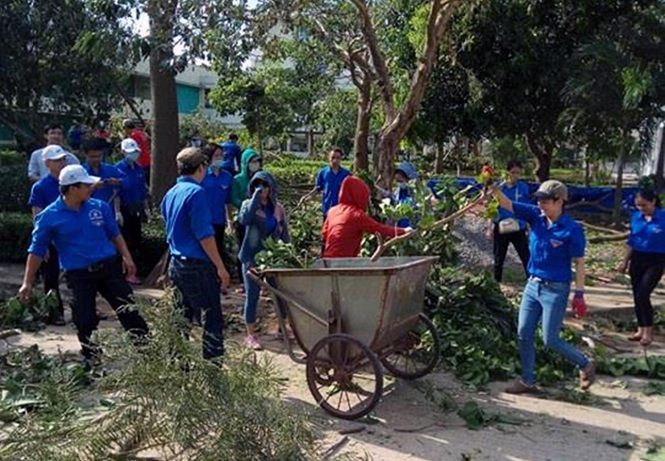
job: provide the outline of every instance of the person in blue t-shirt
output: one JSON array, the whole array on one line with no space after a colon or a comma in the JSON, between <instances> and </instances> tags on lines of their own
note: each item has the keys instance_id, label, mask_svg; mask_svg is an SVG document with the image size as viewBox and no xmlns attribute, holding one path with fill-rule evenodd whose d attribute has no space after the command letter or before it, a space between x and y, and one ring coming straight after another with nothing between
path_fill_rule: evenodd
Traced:
<instances>
[{"instance_id":1,"label":"person in blue t-shirt","mask_svg":"<svg viewBox=\"0 0 665 461\"><path fill-rule=\"evenodd\" d=\"M333 148L329 155L329 165L320 170L317 176L314 189L301 198L298 204L298 207L307 200L319 192L322 192L322 210L324 218L327 216L328 210L339 203L339 194L342 182L347 177L351 175L351 172L340 165L343 157L343 151L339 148Z\"/></svg>"},{"instance_id":2,"label":"person in blue t-shirt","mask_svg":"<svg viewBox=\"0 0 665 461\"><path fill-rule=\"evenodd\" d=\"M653 306L650 299L652 293L662 278L665 267L665 212L662 208L658 194L651 190L643 189L635 196L635 204L638 209L631 217L630 234L624 259L617 270L624 273L629 265L630 275L638 327L638 331L628 338L633 341L639 341L642 346L649 346L653 340L652 335L654 320Z\"/></svg>"},{"instance_id":3,"label":"person in blue t-shirt","mask_svg":"<svg viewBox=\"0 0 665 461\"><path fill-rule=\"evenodd\" d=\"M498 199L500 207L514 214L517 219L525 220L531 225L530 244L531 256L528 265L529 279L525 288L520 306L518 332L522 377L509 387L505 392L516 394L532 392L536 389L535 362L535 334L538 323L542 321L543 339L545 346L558 352L580 369L580 386L582 390L588 389L595 381L595 365L590 359L560 337L570 291L572 275L571 264L575 264L576 271L573 307L576 312L585 312L584 292L585 282L585 249L586 241L582 227L564 212L564 203L569 198L565 184L555 180L549 180L542 183L535 195L539 206L514 202L496 186L490 186L491 193Z\"/></svg>"},{"instance_id":4,"label":"person in blue t-shirt","mask_svg":"<svg viewBox=\"0 0 665 461\"><path fill-rule=\"evenodd\" d=\"M123 173L122 186L119 192L122 221L120 228L132 255L136 256L141 246L142 232L142 222L150 220L150 210L148 200L148 191L146 177L146 170L137 163L141 151L136 141L131 138L126 138L121 143L121 150L125 158L114 166ZM128 282L132 284L138 284L139 280L134 275L128 278Z\"/></svg>"},{"instance_id":5,"label":"person in blue t-shirt","mask_svg":"<svg viewBox=\"0 0 665 461\"><path fill-rule=\"evenodd\" d=\"M241 171L242 155L243 151L239 145L237 144L238 140L237 134L231 133L228 140L221 144L221 148L223 153L223 159L222 168L234 176Z\"/></svg>"},{"instance_id":6,"label":"person in blue t-shirt","mask_svg":"<svg viewBox=\"0 0 665 461\"><path fill-rule=\"evenodd\" d=\"M493 241L494 267L494 277L497 282L502 282L503 268L508 248L512 243L521 261L528 278L527 268L529 259L528 228L525 221L516 219L514 214L500 207L498 217L494 220L490 220L486 236ZM522 164L517 160L512 160L507 163L508 179L500 187L501 191L514 202L525 203L530 203L528 184L520 180L522 172Z\"/></svg>"},{"instance_id":7,"label":"person in blue t-shirt","mask_svg":"<svg viewBox=\"0 0 665 461\"><path fill-rule=\"evenodd\" d=\"M86 161L83 165L87 172L93 176L99 177L102 179L94 185L92 197L100 200L110 205L114 211L116 220L119 226L123 226L123 219L120 207L120 199L119 195L122 183L122 178L126 175L116 167L102 161L106 144L103 140L97 139L88 140L83 143L83 149L86 157Z\"/></svg>"},{"instance_id":8,"label":"person in blue t-shirt","mask_svg":"<svg viewBox=\"0 0 665 461\"><path fill-rule=\"evenodd\" d=\"M200 323L203 312L203 358L214 359L223 356L223 321L220 298L220 290L226 290L229 283L229 275L220 256L215 240L215 236L207 194L201 185L207 170L207 159L200 148L185 148L179 152L176 158L179 174L177 182L165 195L161 204L161 212L166 225L167 239L170 255L169 275L181 295L178 300L188 321Z\"/></svg>"},{"instance_id":9,"label":"person in blue t-shirt","mask_svg":"<svg viewBox=\"0 0 665 461\"><path fill-rule=\"evenodd\" d=\"M57 200L60 194L58 179L61 170L65 167L67 152L58 145L50 145L43 150L43 161L49 173L33 184L30 197L28 203L32 210L33 220L48 206ZM59 287L60 269L57 249L51 244L41 264L40 270L44 279L44 294L53 291L57 300L57 307L48 320L52 324L60 326L65 325L64 308Z\"/></svg>"},{"instance_id":10,"label":"person in blue t-shirt","mask_svg":"<svg viewBox=\"0 0 665 461\"><path fill-rule=\"evenodd\" d=\"M389 199L391 205L406 204L415 210L416 206L414 199L414 195L415 191L410 182L418 179L419 175L414 165L409 162L401 162L395 170L393 174L393 181L395 188L392 192L375 185L384 198ZM409 228L412 224L410 219L406 217L398 220L396 226L402 228Z\"/></svg>"},{"instance_id":11,"label":"person in blue t-shirt","mask_svg":"<svg viewBox=\"0 0 665 461\"><path fill-rule=\"evenodd\" d=\"M100 179L89 175L80 164L63 168L59 175L60 197L37 215L28 254L24 278L19 293L20 300L27 301L31 295L36 271L48 253L51 243L58 250L60 265L65 272L68 286L71 290L73 316L85 361L89 363L97 357L99 350L91 341L91 336L99 321L95 308L97 293L101 294L117 313L118 318L124 328L140 339L148 333L148 327L137 311L127 308L133 301L133 291L123 278L123 268L129 274L136 272L136 267L116 223L110 207L105 203L91 197L93 185Z\"/></svg>"},{"instance_id":12,"label":"person in blue t-shirt","mask_svg":"<svg viewBox=\"0 0 665 461\"><path fill-rule=\"evenodd\" d=\"M228 268L229 260L225 250L225 236L227 224L227 216L231 214L230 205L230 194L233 177L229 172L223 169L223 154L221 148L215 144L204 147L203 152L209 162L209 166L206 174L201 184L206 192L210 211L211 211L213 227L215 234L215 238L220 257Z\"/></svg>"}]
</instances>

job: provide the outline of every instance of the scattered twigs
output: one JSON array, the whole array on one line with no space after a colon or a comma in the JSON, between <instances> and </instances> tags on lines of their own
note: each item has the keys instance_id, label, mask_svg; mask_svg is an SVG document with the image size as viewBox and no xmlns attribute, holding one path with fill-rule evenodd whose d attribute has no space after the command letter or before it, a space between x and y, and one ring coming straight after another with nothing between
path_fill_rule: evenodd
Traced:
<instances>
[{"instance_id":1,"label":"scattered twigs","mask_svg":"<svg viewBox=\"0 0 665 461\"><path fill-rule=\"evenodd\" d=\"M589 243L599 243L611 241L619 241L627 239L630 235L630 232L622 232L624 233L610 235L598 236L591 237L588 239Z\"/></svg>"},{"instance_id":2,"label":"scattered twigs","mask_svg":"<svg viewBox=\"0 0 665 461\"><path fill-rule=\"evenodd\" d=\"M336 443L326 450L323 454L323 460L326 460L331 458L343 448L349 440L349 437L345 435L341 440Z\"/></svg>"},{"instance_id":3,"label":"scattered twigs","mask_svg":"<svg viewBox=\"0 0 665 461\"><path fill-rule=\"evenodd\" d=\"M577 221L579 222L586 228L600 232L612 234L617 235L625 233L614 229L613 229L601 226L589 224L589 223L582 221Z\"/></svg>"}]
</instances>

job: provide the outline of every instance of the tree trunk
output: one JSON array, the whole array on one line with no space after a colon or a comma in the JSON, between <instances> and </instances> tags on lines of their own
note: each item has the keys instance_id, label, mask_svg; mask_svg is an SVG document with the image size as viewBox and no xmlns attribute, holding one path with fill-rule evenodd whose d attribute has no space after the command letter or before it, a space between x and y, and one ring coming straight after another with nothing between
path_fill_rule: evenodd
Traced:
<instances>
[{"instance_id":1,"label":"tree trunk","mask_svg":"<svg viewBox=\"0 0 665 461\"><path fill-rule=\"evenodd\" d=\"M443 174L443 164L445 156L444 153L444 146L443 142L438 142L436 148L436 152L434 168L436 174Z\"/></svg>"},{"instance_id":2,"label":"tree trunk","mask_svg":"<svg viewBox=\"0 0 665 461\"><path fill-rule=\"evenodd\" d=\"M656 170L656 190L658 194L662 193L665 187L665 124L662 124L661 129L661 142L659 152L657 159Z\"/></svg>"},{"instance_id":3,"label":"tree trunk","mask_svg":"<svg viewBox=\"0 0 665 461\"><path fill-rule=\"evenodd\" d=\"M152 102L153 126L152 135L151 194L154 201L158 204L170 187L174 184L177 177L177 167L175 159L178 151L179 141L179 126L175 71L164 64L172 62L173 58L173 24L176 12L177 0L153 0L148 5L148 13L150 20L150 37L151 47L149 63L150 67L150 86Z\"/></svg>"},{"instance_id":4,"label":"tree trunk","mask_svg":"<svg viewBox=\"0 0 665 461\"><path fill-rule=\"evenodd\" d=\"M371 110L371 83L365 79L365 84L359 89L358 100L358 110L356 128L354 139L354 171L357 173L361 171L365 172L369 172L369 161L368 157L369 147L369 133Z\"/></svg>"},{"instance_id":5,"label":"tree trunk","mask_svg":"<svg viewBox=\"0 0 665 461\"><path fill-rule=\"evenodd\" d=\"M585 150L584 155L584 181L585 187L589 187L590 185L590 166L589 155L588 150Z\"/></svg>"},{"instance_id":6,"label":"tree trunk","mask_svg":"<svg viewBox=\"0 0 665 461\"><path fill-rule=\"evenodd\" d=\"M375 150L375 155L378 155L378 171L374 171L377 176L377 183L385 189L390 190L392 186L392 178L394 171L398 150L400 138L397 132L393 131L386 134L382 130L378 136L378 144Z\"/></svg>"},{"instance_id":7,"label":"tree trunk","mask_svg":"<svg viewBox=\"0 0 665 461\"><path fill-rule=\"evenodd\" d=\"M530 135L526 135L525 138L527 145L529 149L536 159L536 168L534 171L534 175L539 182L544 182L550 178L550 173L552 157L552 153L554 149L554 145L550 142L543 140L540 144L535 141L534 137Z\"/></svg>"},{"instance_id":8,"label":"tree trunk","mask_svg":"<svg viewBox=\"0 0 665 461\"><path fill-rule=\"evenodd\" d=\"M621 137L621 144L618 157L616 162L617 168L617 179L616 183L613 208L612 219L615 224L620 224L622 213L621 213L623 181L624 161L625 163L627 142L626 137L626 131L622 130ZM630 136L629 132L627 136Z\"/></svg>"},{"instance_id":9,"label":"tree trunk","mask_svg":"<svg viewBox=\"0 0 665 461\"><path fill-rule=\"evenodd\" d=\"M313 129L310 125L308 129L307 141L308 157L312 157L314 153L314 131Z\"/></svg>"}]
</instances>

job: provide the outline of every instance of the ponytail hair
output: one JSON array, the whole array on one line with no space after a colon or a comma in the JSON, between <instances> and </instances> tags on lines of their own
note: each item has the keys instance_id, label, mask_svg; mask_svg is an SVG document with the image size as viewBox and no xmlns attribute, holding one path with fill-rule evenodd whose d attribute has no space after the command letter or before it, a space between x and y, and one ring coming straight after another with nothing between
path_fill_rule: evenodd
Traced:
<instances>
[{"instance_id":1,"label":"ponytail hair","mask_svg":"<svg viewBox=\"0 0 665 461\"><path fill-rule=\"evenodd\" d=\"M657 208L661 208L661 201L659 196L653 189L643 188L639 190L638 195L645 200L650 202L654 202Z\"/></svg>"}]
</instances>

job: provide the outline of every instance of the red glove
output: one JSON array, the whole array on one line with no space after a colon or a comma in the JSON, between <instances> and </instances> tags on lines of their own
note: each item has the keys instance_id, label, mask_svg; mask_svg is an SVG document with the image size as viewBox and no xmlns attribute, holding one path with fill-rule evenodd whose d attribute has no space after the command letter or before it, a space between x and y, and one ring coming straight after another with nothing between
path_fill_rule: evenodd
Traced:
<instances>
[{"instance_id":1,"label":"red glove","mask_svg":"<svg viewBox=\"0 0 665 461\"><path fill-rule=\"evenodd\" d=\"M575 291L574 297L572 301L572 306L574 313L577 318L584 318L587 314L587 305L584 298L584 291Z\"/></svg>"}]
</instances>

